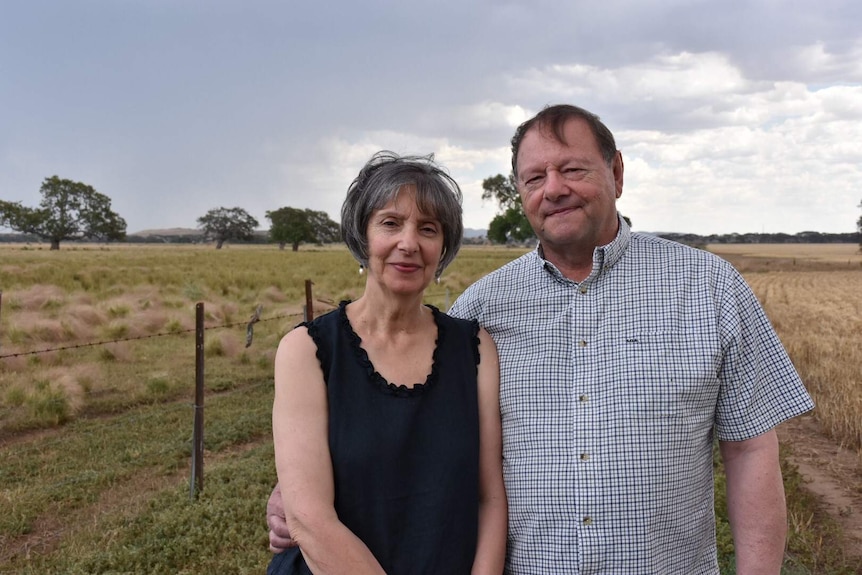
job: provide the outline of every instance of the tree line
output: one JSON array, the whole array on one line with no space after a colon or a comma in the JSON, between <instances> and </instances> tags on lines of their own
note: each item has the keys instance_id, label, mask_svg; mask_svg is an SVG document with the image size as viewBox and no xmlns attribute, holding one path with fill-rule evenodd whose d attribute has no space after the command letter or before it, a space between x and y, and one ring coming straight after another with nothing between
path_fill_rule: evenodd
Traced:
<instances>
[{"instance_id":1,"label":"tree line","mask_svg":"<svg viewBox=\"0 0 862 575\"><path fill-rule=\"evenodd\" d=\"M488 240L494 243L526 243L536 239L523 210L514 175L510 173L507 177L501 174L484 179L482 183L483 192L482 199L496 201L499 207L499 212L489 224L487 235ZM738 233L701 235L690 233L658 233L660 237L683 243L699 245L714 243L858 243L862 251L862 216L856 221L857 233L823 233L812 231L806 231L795 234L777 233ZM621 216L631 225L631 221L626 215ZM858 208L862 208L862 201L860 201Z\"/></svg>"},{"instance_id":2,"label":"tree line","mask_svg":"<svg viewBox=\"0 0 862 575\"><path fill-rule=\"evenodd\" d=\"M62 241L127 241L125 220L111 209L111 199L87 184L59 178L55 175L44 180L40 189L42 198L38 208L25 207L19 202L0 201L0 227L8 227L22 235L0 234L0 241L48 241L52 250L58 249ZM277 243L282 250L288 245L296 252L302 243L326 244L340 241L339 225L323 211L285 207L266 212L266 218L270 220L269 232L257 232L258 220L240 207L217 207L197 219L200 236L163 236L150 240L138 237L133 241L181 242L214 241L218 250L227 242ZM523 210L514 175L505 176L499 173L482 181L482 199L496 201L500 212L489 223L486 240L499 244L528 243L536 239ZM862 250L862 216L856 221L857 233L826 234L810 231L794 234L762 233L706 235L669 233L658 234L663 237L689 244L724 243L858 243Z\"/></svg>"},{"instance_id":3,"label":"tree line","mask_svg":"<svg viewBox=\"0 0 862 575\"><path fill-rule=\"evenodd\" d=\"M41 199L39 206L34 208L24 206L19 202L0 201L0 227L7 227L23 235L17 241L43 240L50 242L50 250L58 250L62 241L123 241L127 239L125 220L111 209L111 199L87 184L59 178L55 175L44 180L40 189ZM340 241L339 225L330 219L325 212L286 207L265 212L270 221L269 240L278 244L282 248L289 244L294 252L302 242L322 244ZM196 221L205 241L214 241L218 250L228 241L249 241L254 239L259 222L244 209L237 207L229 208L219 207L210 210Z\"/></svg>"}]
</instances>

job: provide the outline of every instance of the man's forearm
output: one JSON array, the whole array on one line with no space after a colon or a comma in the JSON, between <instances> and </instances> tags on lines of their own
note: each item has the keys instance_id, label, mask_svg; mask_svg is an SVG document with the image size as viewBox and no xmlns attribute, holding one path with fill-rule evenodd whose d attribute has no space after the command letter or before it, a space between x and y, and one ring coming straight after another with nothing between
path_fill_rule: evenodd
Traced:
<instances>
[{"instance_id":1,"label":"man's forearm","mask_svg":"<svg viewBox=\"0 0 862 575\"><path fill-rule=\"evenodd\" d=\"M778 442L776 432L772 430L760 436L740 442L722 442L720 447L727 477L728 514L734 542L738 575L779 575L782 566L787 530L786 505L778 455Z\"/></svg>"}]
</instances>

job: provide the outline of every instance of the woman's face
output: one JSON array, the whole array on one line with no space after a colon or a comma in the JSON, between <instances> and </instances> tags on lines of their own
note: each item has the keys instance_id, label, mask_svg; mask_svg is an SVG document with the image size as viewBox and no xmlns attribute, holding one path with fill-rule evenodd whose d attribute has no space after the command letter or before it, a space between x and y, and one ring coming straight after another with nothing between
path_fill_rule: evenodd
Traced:
<instances>
[{"instance_id":1,"label":"woman's face","mask_svg":"<svg viewBox=\"0 0 862 575\"><path fill-rule=\"evenodd\" d=\"M387 205L371 214L367 228L369 281L375 280L388 292L400 294L413 294L423 292L433 279L442 255L444 240L442 225L435 217L421 212L416 204L416 189L412 186L404 186Z\"/></svg>"}]
</instances>

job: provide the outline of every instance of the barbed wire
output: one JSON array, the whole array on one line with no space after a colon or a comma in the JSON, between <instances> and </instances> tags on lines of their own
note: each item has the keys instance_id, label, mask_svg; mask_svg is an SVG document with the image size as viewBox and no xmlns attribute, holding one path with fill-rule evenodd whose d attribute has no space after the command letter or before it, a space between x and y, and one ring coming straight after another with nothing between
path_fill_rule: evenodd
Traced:
<instances>
[{"instance_id":1,"label":"barbed wire","mask_svg":"<svg viewBox=\"0 0 862 575\"><path fill-rule=\"evenodd\" d=\"M188 328L186 329L129 337L67 345L58 347L12 353L0 354L0 360L10 358L20 357L92 347L161 337L176 336L195 332L197 328ZM223 329L241 326L248 328L250 322L246 320L215 326L205 326L203 330ZM294 317L299 317L303 315L294 313L253 320L253 323L265 322ZM333 309L337 307L337 303L331 300L316 299L317 303L326 305ZM427 293L426 296L437 296L450 295L448 290L444 291ZM453 293L454 296L461 292Z\"/></svg>"},{"instance_id":2,"label":"barbed wire","mask_svg":"<svg viewBox=\"0 0 862 575\"><path fill-rule=\"evenodd\" d=\"M7 436L0 436L0 452L6 451L4 457L13 452L16 457L25 457L29 453L41 453L67 444L72 436L102 436L115 428L124 428L151 421L179 411L192 412L196 407L193 401L181 399L170 399L163 402L142 402L132 406L122 412L105 416L85 416L73 418L64 424L54 427L4 432ZM217 392L209 391L209 400L213 401L215 397L237 395L254 391L258 388L272 385L272 378L245 383L234 388ZM19 443L20 437L27 436L28 432L45 433L48 437L39 437L25 443ZM178 442L191 442L191 427L188 438L177 439ZM164 453L171 451L174 447L167 446L157 452ZM74 434L67 433L74 426ZM57 453L63 453L65 449L59 449Z\"/></svg>"},{"instance_id":3,"label":"barbed wire","mask_svg":"<svg viewBox=\"0 0 862 575\"><path fill-rule=\"evenodd\" d=\"M135 341L153 338L169 336L176 336L185 334L195 332L197 328L187 328L189 329L175 330L165 332L100 341L74 344L59 347L4 354L0 354L0 359L19 357L84 348L131 341ZM204 327L204 331L215 329L220 329L231 328L239 326L247 326L248 321L242 321L220 325ZM293 317L301 317L301 314L287 314L257 320L257 322L264 322Z\"/></svg>"},{"instance_id":4,"label":"barbed wire","mask_svg":"<svg viewBox=\"0 0 862 575\"><path fill-rule=\"evenodd\" d=\"M76 428L73 433L67 433L69 426L60 426L67 431L51 437L39 439L25 444L17 443L14 438L8 444L0 443L0 452L5 452L3 457L14 457L19 461L51 451L57 452L51 457L61 457L68 452L67 446L70 440L79 441L81 437L102 437L114 428L126 428L137 425L145 425L152 421L163 420L165 416L181 411L194 411L195 404L185 401L178 401L160 405L142 404L136 408L154 408L147 412L130 415L128 411L119 415L111 423L100 422L95 419L76 419L77 424L93 428L87 429ZM148 452L162 463L176 460L177 449L192 452L192 429L187 435L178 436L161 446L155 446ZM108 472L97 469L82 467L78 472L70 471L62 479L40 486L41 491L50 491L80 483L85 483L93 477L100 477ZM228 391L226 395L241 394L255 391L259 388L272 385L271 380L247 384ZM28 477L3 477L4 473L0 470L0 478L4 478L4 488L13 488L33 480ZM241 440L230 443L218 451L247 441Z\"/></svg>"}]
</instances>

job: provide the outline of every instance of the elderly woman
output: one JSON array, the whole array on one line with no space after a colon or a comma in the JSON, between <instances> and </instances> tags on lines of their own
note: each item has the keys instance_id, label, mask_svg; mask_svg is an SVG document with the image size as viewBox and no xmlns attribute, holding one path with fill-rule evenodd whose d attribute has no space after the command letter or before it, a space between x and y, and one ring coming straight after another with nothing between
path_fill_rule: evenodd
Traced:
<instances>
[{"instance_id":1,"label":"elderly woman","mask_svg":"<svg viewBox=\"0 0 862 575\"><path fill-rule=\"evenodd\" d=\"M373 156L350 186L342 210L342 237L367 274L363 296L291 331L281 340L276 357L273 420L276 464L287 523L297 546L275 555L267 573L362 574L501 574L504 564L507 512L502 476L498 362L493 340L476 323L452 318L423 303L424 290L457 255L462 235L460 187L428 157L402 157L384 151Z\"/></svg>"}]
</instances>

